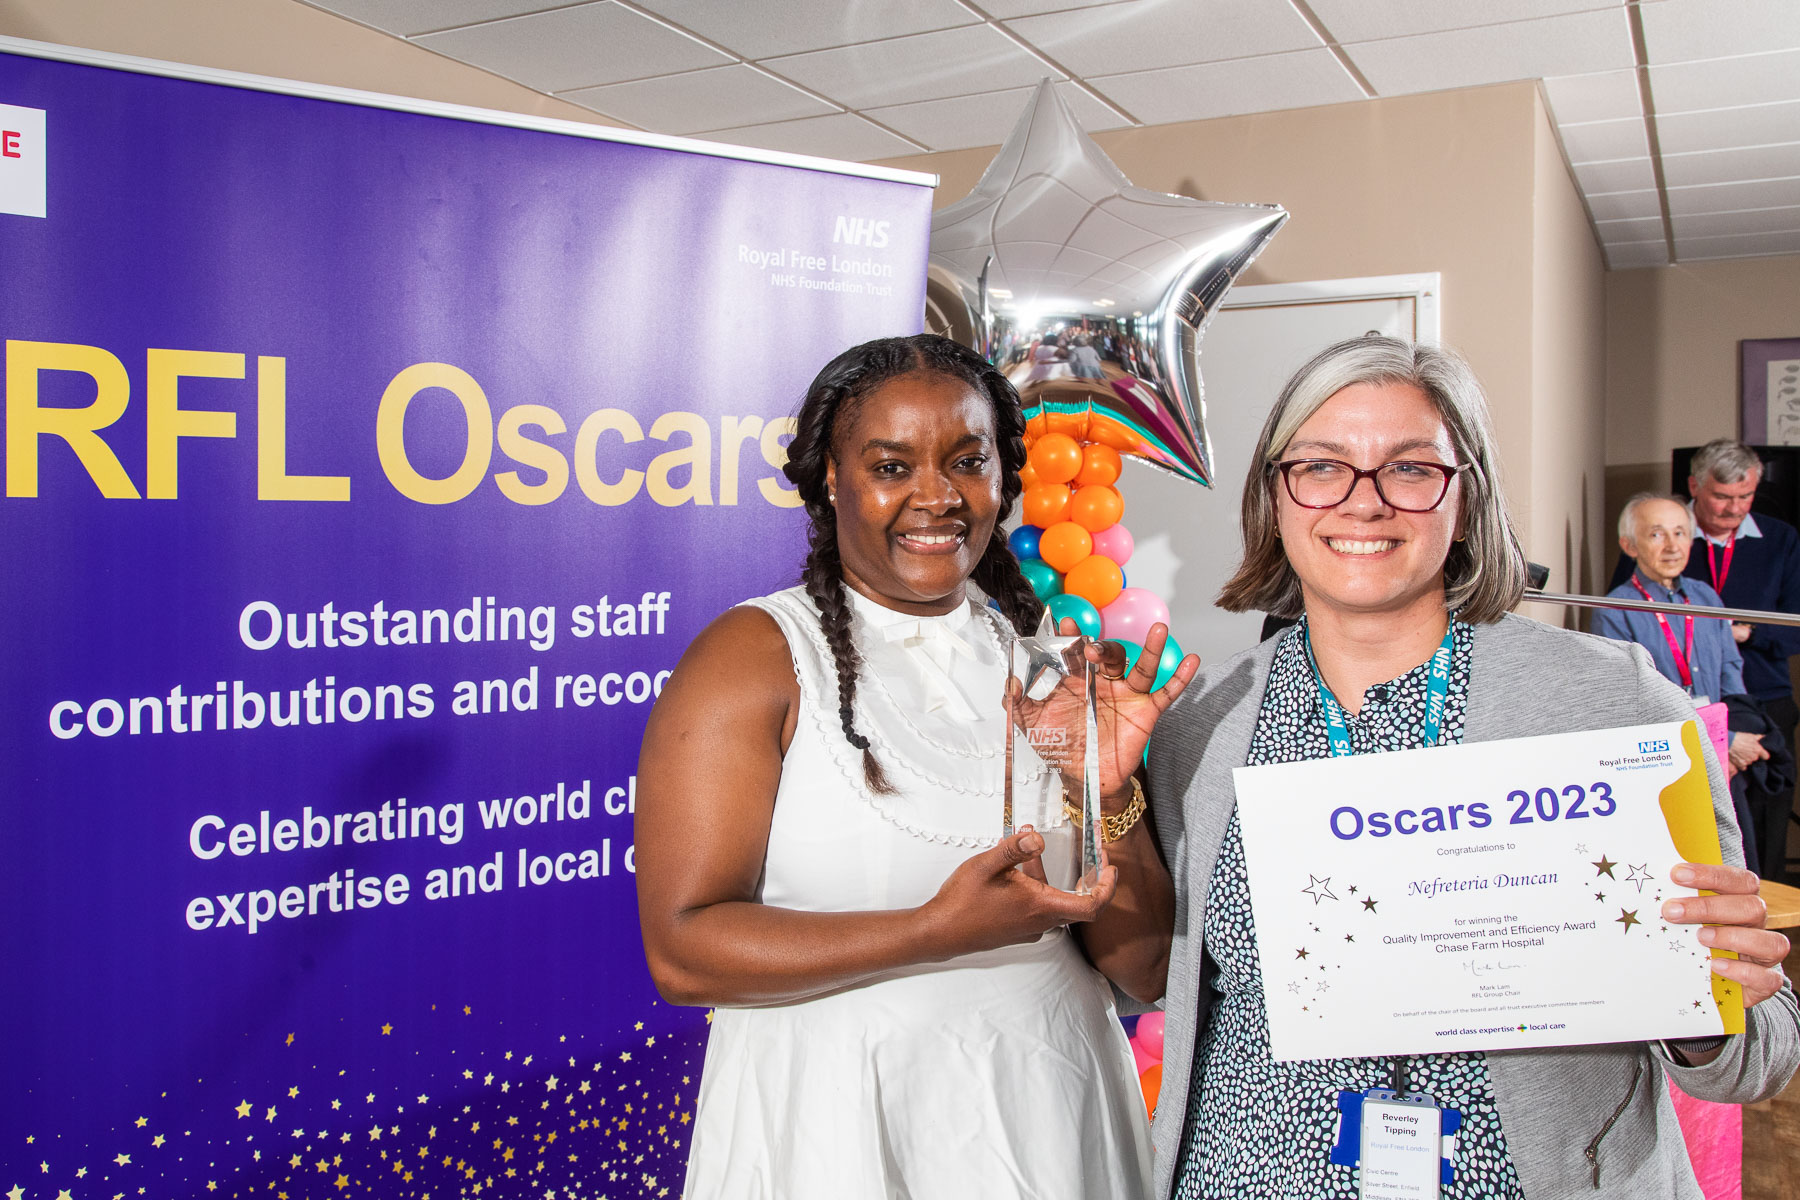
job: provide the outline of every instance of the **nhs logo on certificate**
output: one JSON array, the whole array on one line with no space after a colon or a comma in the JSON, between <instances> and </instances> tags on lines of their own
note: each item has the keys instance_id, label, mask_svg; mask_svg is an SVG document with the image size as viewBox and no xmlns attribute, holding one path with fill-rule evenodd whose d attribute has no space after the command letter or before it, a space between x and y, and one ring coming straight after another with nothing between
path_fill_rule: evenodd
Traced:
<instances>
[{"instance_id":1,"label":"nhs logo on certificate","mask_svg":"<svg viewBox=\"0 0 1800 1200\"><path fill-rule=\"evenodd\" d=\"M1696 895L1668 878L1677 861L1720 862L1721 850L1696 721L1241 768L1234 773L1274 1058L1283 1061L1697 1037L1743 1030L1738 986L1712 973L1695 926L1667 925L1659 917L1665 900Z\"/></svg>"}]
</instances>

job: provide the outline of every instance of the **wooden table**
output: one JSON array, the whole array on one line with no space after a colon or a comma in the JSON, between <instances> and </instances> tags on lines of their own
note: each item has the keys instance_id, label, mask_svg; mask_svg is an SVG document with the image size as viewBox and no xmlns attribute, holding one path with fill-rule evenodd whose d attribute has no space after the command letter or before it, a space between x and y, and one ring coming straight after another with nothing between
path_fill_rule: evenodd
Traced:
<instances>
[{"instance_id":1,"label":"wooden table","mask_svg":"<svg viewBox=\"0 0 1800 1200\"><path fill-rule=\"evenodd\" d=\"M1768 909L1766 927L1772 929L1784 929L1800 927L1800 888L1765 880L1760 883L1759 892Z\"/></svg>"}]
</instances>

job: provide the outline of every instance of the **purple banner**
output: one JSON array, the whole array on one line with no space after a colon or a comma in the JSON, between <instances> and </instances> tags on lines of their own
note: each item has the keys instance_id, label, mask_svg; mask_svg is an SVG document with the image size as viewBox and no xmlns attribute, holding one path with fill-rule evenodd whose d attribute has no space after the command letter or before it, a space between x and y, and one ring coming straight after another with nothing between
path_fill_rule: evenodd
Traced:
<instances>
[{"instance_id":1,"label":"purple banner","mask_svg":"<svg viewBox=\"0 0 1800 1200\"><path fill-rule=\"evenodd\" d=\"M0 1192L12 1196L676 1196L704 1039L704 1014L661 1004L643 966L633 898L632 814L638 741L652 701L690 638L726 606L794 581L803 545L800 515L779 471L798 399L817 367L850 343L920 327L930 191L913 184L0 54L0 247L6 446L0 622L9 643L0 690L0 1010Z\"/></svg>"}]
</instances>

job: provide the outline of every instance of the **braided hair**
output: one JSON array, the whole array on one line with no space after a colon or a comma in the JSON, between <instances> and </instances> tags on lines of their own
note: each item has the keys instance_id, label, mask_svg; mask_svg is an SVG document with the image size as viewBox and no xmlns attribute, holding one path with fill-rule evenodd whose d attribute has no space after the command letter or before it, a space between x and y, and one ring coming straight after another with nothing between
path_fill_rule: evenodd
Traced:
<instances>
[{"instance_id":1,"label":"braided hair","mask_svg":"<svg viewBox=\"0 0 1800 1200\"><path fill-rule=\"evenodd\" d=\"M998 527L1009 515L1022 489L1019 473L1025 462L1024 419L1018 394L1006 377L973 350L939 335L922 334L867 342L842 353L823 368L809 387L799 413L784 473L797 490L809 519L809 551L800 579L820 615L820 625L837 669L840 726L848 743L862 753L865 782L873 793L894 792L866 737L856 731L855 698L860 660L850 635L850 612L837 536L836 514L826 483L835 435L850 424L862 403L886 382L916 372L936 373L961 381L992 404L1003 481L995 529L971 576L976 585L996 602L1001 613L1020 635L1034 631L1044 608L1019 569L1018 563Z\"/></svg>"}]
</instances>

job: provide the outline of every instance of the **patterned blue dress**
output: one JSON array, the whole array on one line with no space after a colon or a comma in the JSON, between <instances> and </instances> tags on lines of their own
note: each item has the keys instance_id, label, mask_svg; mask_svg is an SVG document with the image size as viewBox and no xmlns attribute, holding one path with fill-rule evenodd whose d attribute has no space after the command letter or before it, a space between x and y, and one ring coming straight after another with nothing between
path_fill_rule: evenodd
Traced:
<instances>
[{"instance_id":1,"label":"patterned blue dress","mask_svg":"<svg viewBox=\"0 0 1800 1200\"><path fill-rule=\"evenodd\" d=\"M1234 811L1210 880L1203 934L1215 997L1209 1023L1196 1042L1194 1076L1175 1187L1177 1200L1287 1197L1356 1200L1357 1170L1328 1162L1338 1124L1337 1092L1389 1086L1394 1060L1361 1058L1278 1063L1272 1060L1239 822ZM1485 1054L1413 1055L1406 1062L1408 1090L1426 1092L1465 1118L1453 1162L1456 1177L1443 1196L1524 1200L1497 1112ZM1248 766L1328 758L1329 745L1315 677L1305 650L1302 624L1286 631L1278 645L1248 756ZM1400 677L1369 689L1358 717L1346 718L1353 748L1358 755L1422 746L1428 663ZM1454 624L1450 681L1442 728L1443 743L1461 742L1466 709L1474 630L1461 622Z\"/></svg>"}]
</instances>

